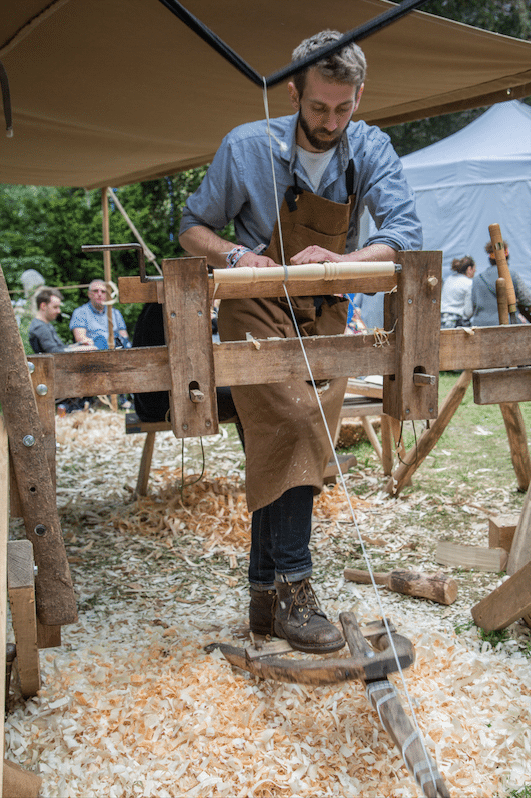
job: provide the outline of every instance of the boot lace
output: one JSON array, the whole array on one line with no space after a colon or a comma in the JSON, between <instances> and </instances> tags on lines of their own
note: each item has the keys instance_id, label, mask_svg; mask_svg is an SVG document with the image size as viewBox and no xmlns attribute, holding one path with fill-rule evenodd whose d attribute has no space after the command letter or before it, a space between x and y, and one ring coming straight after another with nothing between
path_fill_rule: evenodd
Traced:
<instances>
[{"instance_id":1,"label":"boot lace","mask_svg":"<svg viewBox=\"0 0 531 798\"><path fill-rule=\"evenodd\" d=\"M293 596L290 606L288 615L290 615L296 607L300 613L305 611L306 618L311 614L316 614L326 616L319 606L317 598L308 578L304 579L298 585Z\"/></svg>"}]
</instances>

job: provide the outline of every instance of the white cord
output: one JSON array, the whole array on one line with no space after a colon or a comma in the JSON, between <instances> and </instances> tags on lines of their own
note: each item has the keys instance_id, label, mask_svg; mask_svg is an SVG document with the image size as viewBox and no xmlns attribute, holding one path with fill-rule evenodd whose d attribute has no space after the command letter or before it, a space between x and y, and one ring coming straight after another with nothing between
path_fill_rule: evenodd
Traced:
<instances>
[{"instance_id":1,"label":"white cord","mask_svg":"<svg viewBox=\"0 0 531 798\"><path fill-rule=\"evenodd\" d=\"M365 547L340 465L333 441L310 365L285 283L283 285L284 291L310 379L327 435L339 478L348 504L360 547L365 561L378 605L397 667L412 717L415 730L421 744L427 767L430 773L432 782L436 788L436 774L434 770L423 739L405 680L404 674L385 613L368 555ZM267 125L277 221L282 262L286 282L289 276L286 267L277 189L272 146L266 81L264 77L263 99Z\"/></svg>"}]
</instances>

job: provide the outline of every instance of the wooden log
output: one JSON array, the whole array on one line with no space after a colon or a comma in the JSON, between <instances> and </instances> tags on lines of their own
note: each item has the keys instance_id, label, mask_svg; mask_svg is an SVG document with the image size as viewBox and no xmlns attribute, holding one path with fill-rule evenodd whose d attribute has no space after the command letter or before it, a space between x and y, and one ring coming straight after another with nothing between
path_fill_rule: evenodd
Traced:
<instances>
[{"instance_id":1,"label":"wooden log","mask_svg":"<svg viewBox=\"0 0 531 798\"><path fill-rule=\"evenodd\" d=\"M457 594L457 585L455 581L441 572L433 573L426 573L402 570L397 569L387 573L373 572L372 576L376 584L382 585L391 591L410 596L428 599L442 604L449 605L455 601ZM345 567L344 574L345 579L363 584L372 584L371 574L367 571Z\"/></svg>"},{"instance_id":2,"label":"wooden log","mask_svg":"<svg viewBox=\"0 0 531 798\"><path fill-rule=\"evenodd\" d=\"M517 523L507 562L507 573L512 576L531 560L531 484L527 491L522 508Z\"/></svg>"},{"instance_id":3,"label":"wooden log","mask_svg":"<svg viewBox=\"0 0 531 798\"><path fill-rule=\"evenodd\" d=\"M489 548L501 548L509 553L510 551L519 518L519 515L500 515L493 518L489 518L488 526L489 544ZM506 567L509 568L509 559Z\"/></svg>"},{"instance_id":4,"label":"wooden log","mask_svg":"<svg viewBox=\"0 0 531 798\"><path fill-rule=\"evenodd\" d=\"M401 463L394 472L386 487L387 492L392 495L398 495L411 477L413 473L419 466L435 446L462 401L472 377L472 372L467 370L463 372L443 403L437 418L422 434L418 440L417 445L409 450L404 456Z\"/></svg>"},{"instance_id":5,"label":"wooden log","mask_svg":"<svg viewBox=\"0 0 531 798\"><path fill-rule=\"evenodd\" d=\"M508 403L504 402L499 405L505 426L508 439L512 464L516 475L518 490L526 492L531 482L531 459L527 439L527 430L519 407L517 403Z\"/></svg>"},{"instance_id":6,"label":"wooden log","mask_svg":"<svg viewBox=\"0 0 531 798\"><path fill-rule=\"evenodd\" d=\"M77 618L76 603L57 510L55 492L46 458L46 448L43 430L37 409L28 370L27 362L4 276L0 268L0 338L3 355L0 359L0 397L22 509L27 538L33 543L34 557L39 569L36 585L37 612L42 622L51 625L58 625L75 622Z\"/></svg>"},{"instance_id":7,"label":"wooden log","mask_svg":"<svg viewBox=\"0 0 531 798\"><path fill-rule=\"evenodd\" d=\"M472 616L476 624L487 631L499 630L505 628L518 619L523 618L531 613L531 560L472 608Z\"/></svg>"},{"instance_id":8,"label":"wooden log","mask_svg":"<svg viewBox=\"0 0 531 798\"><path fill-rule=\"evenodd\" d=\"M38 643L37 638L37 623L35 607L34 564L32 543L27 540L15 540L8 543L7 574L8 590L16 647L17 664L22 695L27 697L36 695L41 686Z\"/></svg>"},{"instance_id":9,"label":"wooden log","mask_svg":"<svg viewBox=\"0 0 531 798\"><path fill-rule=\"evenodd\" d=\"M507 552L501 548L492 548L462 545L451 542L439 541L436 547L435 559L439 564L455 568L461 568L465 570L474 570L498 573L504 570L507 562Z\"/></svg>"}]
</instances>

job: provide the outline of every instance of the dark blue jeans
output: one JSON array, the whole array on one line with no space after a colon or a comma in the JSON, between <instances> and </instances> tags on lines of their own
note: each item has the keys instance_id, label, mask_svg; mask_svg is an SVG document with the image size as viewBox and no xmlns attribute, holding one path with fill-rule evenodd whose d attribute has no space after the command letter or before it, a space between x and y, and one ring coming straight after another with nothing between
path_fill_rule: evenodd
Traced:
<instances>
[{"instance_id":1,"label":"dark blue jeans","mask_svg":"<svg viewBox=\"0 0 531 798\"><path fill-rule=\"evenodd\" d=\"M280 498L253 513L251 527L251 548L249 568L249 580L252 585L263 588L272 586L275 581L297 581L310 577L312 572L312 562L309 547L313 501L313 486L299 486L286 491Z\"/></svg>"}]
</instances>

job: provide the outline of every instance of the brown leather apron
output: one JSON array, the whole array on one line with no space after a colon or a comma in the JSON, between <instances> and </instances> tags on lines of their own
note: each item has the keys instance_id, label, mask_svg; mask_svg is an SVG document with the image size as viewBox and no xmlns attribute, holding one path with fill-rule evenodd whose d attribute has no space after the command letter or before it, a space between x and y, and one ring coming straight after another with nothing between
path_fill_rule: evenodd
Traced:
<instances>
[{"instance_id":1,"label":"brown leather apron","mask_svg":"<svg viewBox=\"0 0 531 798\"><path fill-rule=\"evenodd\" d=\"M273 502L289 489L303 485L312 485L316 494L322 489L324 471L331 454L330 445L312 385L304 380L293 379L282 383L232 387L232 396L244 430L246 461L246 492L248 509L252 512ZM344 252L354 198L350 189L348 203L336 203L292 186L287 190L280 212L286 264L298 252L310 245L319 245L339 254ZM218 316L218 327L221 341L245 340L247 331L258 339L273 337L297 337L286 297L273 299L244 299L222 300ZM301 336L342 334L346 326L348 302L334 297L290 297ZM319 391L323 409L333 439L335 433L346 387L347 378L333 379ZM282 263L277 221L268 250L263 253L278 263Z\"/></svg>"}]
</instances>

